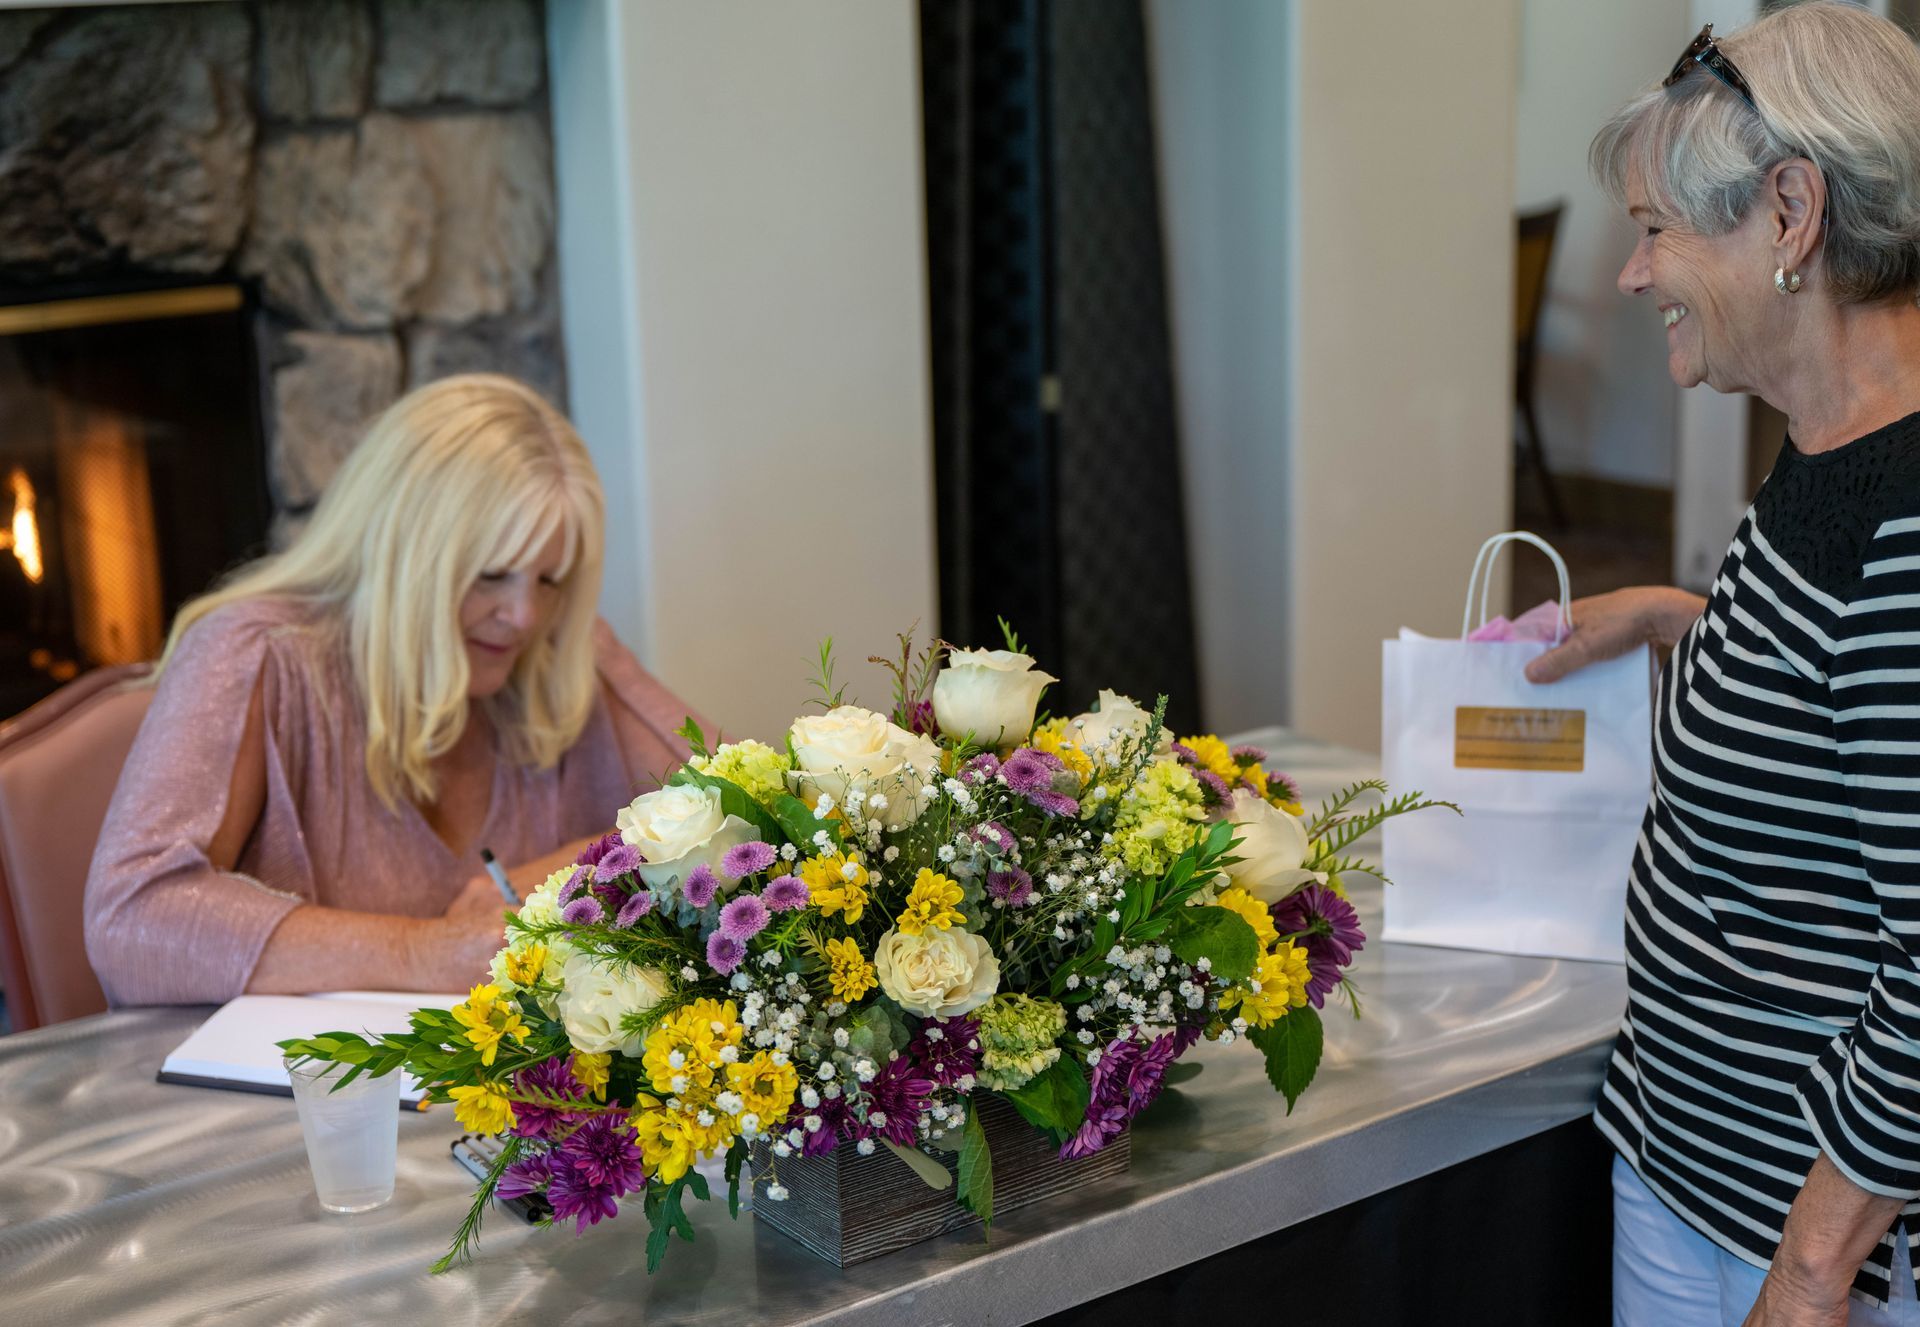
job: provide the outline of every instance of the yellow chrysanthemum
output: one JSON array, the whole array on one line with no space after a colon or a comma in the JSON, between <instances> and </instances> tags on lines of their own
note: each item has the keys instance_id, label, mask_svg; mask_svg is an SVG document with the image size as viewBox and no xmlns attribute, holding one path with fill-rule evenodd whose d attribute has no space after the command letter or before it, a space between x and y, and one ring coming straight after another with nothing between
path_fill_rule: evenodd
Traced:
<instances>
[{"instance_id":1,"label":"yellow chrysanthemum","mask_svg":"<svg viewBox=\"0 0 1920 1327\"><path fill-rule=\"evenodd\" d=\"M1268 775L1259 763L1251 763L1240 770L1240 778L1252 788L1258 796L1265 798L1268 793Z\"/></svg>"},{"instance_id":2,"label":"yellow chrysanthemum","mask_svg":"<svg viewBox=\"0 0 1920 1327\"><path fill-rule=\"evenodd\" d=\"M504 960L506 977L518 987L528 987L536 984L544 971L549 951L545 944L536 941L521 949L507 951Z\"/></svg>"},{"instance_id":3,"label":"yellow chrysanthemum","mask_svg":"<svg viewBox=\"0 0 1920 1327\"><path fill-rule=\"evenodd\" d=\"M1230 786L1240 778L1239 767L1232 757L1231 749L1226 742L1214 735L1199 735L1180 739L1182 745L1193 752L1201 767L1214 774Z\"/></svg>"},{"instance_id":4,"label":"yellow chrysanthemum","mask_svg":"<svg viewBox=\"0 0 1920 1327\"><path fill-rule=\"evenodd\" d=\"M1223 1011L1238 1006L1241 1014L1253 1027L1264 1027L1307 1003L1307 986L1310 978L1306 949L1288 940L1262 957L1255 972L1247 983L1229 988L1219 1001Z\"/></svg>"},{"instance_id":5,"label":"yellow chrysanthemum","mask_svg":"<svg viewBox=\"0 0 1920 1327\"><path fill-rule=\"evenodd\" d=\"M849 1004L858 1003L877 983L876 969L861 952L857 942L851 937L828 941L825 946L829 965L829 982L835 996Z\"/></svg>"},{"instance_id":6,"label":"yellow chrysanthemum","mask_svg":"<svg viewBox=\"0 0 1920 1327\"><path fill-rule=\"evenodd\" d=\"M610 1054L581 1052L577 1051L572 1055L571 1068L574 1078L597 1098L603 1101L609 1078Z\"/></svg>"},{"instance_id":7,"label":"yellow chrysanthemum","mask_svg":"<svg viewBox=\"0 0 1920 1327\"><path fill-rule=\"evenodd\" d=\"M461 1127L472 1133L489 1134L501 1133L514 1126L515 1116L511 1101L491 1084L454 1086L449 1093L455 1104L455 1118Z\"/></svg>"},{"instance_id":8,"label":"yellow chrysanthemum","mask_svg":"<svg viewBox=\"0 0 1920 1327\"><path fill-rule=\"evenodd\" d=\"M1270 910L1246 890L1236 887L1223 890L1216 899L1215 904L1240 916L1254 931L1263 950L1278 938L1278 933L1272 921Z\"/></svg>"},{"instance_id":9,"label":"yellow chrysanthemum","mask_svg":"<svg viewBox=\"0 0 1920 1327\"><path fill-rule=\"evenodd\" d=\"M742 1113L758 1115L763 1129L775 1129L784 1121L798 1089L798 1073L791 1063L777 1063L770 1052L762 1050L748 1060L727 1066L726 1074L729 1087L742 1097Z\"/></svg>"},{"instance_id":10,"label":"yellow chrysanthemum","mask_svg":"<svg viewBox=\"0 0 1920 1327\"><path fill-rule=\"evenodd\" d=\"M839 852L809 858L800 864L798 875L809 888L810 902L824 914L841 912L849 924L859 922L868 899L869 874L863 864Z\"/></svg>"},{"instance_id":11,"label":"yellow chrysanthemum","mask_svg":"<svg viewBox=\"0 0 1920 1327\"><path fill-rule=\"evenodd\" d=\"M740 1046L744 1036L734 1003L702 998L664 1018L647 1037L641 1062L654 1091L692 1101L704 1101L713 1094L716 1079L723 1073L722 1049Z\"/></svg>"},{"instance_id":12,"label":"yellow chrysanthemum","mask_svg":"<svg viewBox=\"0 0 1920 1327\"><path fill-rule=\"evenodd\" d=\"M706 1138L706 1132L690 1114L661 1106L634 1112L629 1118L646 1167L661 1181L671 1184L691 1169Z\"/></svg>"},{"instance_id":13,"label":"yellow chrysanthemum","mask_svg":"<svg viewBox=\"0 0 1920 1327\"><path fill-rule=\"evenodd\" d=\"M451 1015L467 1029L463 1036L481 1052L482 1064L490 1066L494 1063L502 1038L510 1037L516 1042L524 1041L528 1029L517 1008L501 998L501 991L491 983L472 987L468 1000L452 1008Z\"/></svg>"},{"instance_id":14,"label":"yellow chrysanthemum","mask_svg":"<svg viewBox=\"0 0 1920 1327\"><path fill-rule=\"evenodd\" d=\"M1052 719L1036 728L1029 743L1033 748L1057 756L1082 786L1094 776L1093 760L1065 737L1067 720L1063 717Z\"/></svg>"},{"instance_id":15,"label":"yellow chrysanthemum","mask_svg":"<svg viewBox=\"0 0 1920 1327\"><path fill-rule=\"evenodd\" d=\"M946 929L967 919L957 910L964 893L954 880L922 866L908 895L905 907L897 919L898 929L906 935L919 936L929 929Z\"/></svg>"}]
</instances>

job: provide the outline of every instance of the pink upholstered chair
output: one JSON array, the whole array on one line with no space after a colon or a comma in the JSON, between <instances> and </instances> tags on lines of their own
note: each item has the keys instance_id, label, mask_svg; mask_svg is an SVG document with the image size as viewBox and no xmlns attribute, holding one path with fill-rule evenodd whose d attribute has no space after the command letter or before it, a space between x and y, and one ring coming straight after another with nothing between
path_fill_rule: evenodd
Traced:
<instances>
[{"instance_id":1,"label":"pink upholstered chair","mask_svg":"<svg viewBox=\"0 0 1920 1327\"><path fill-rule=\"evenodd\" d=\"M0 977L12 1026L20 1031L106 1010L107 1003L85 955L82 896L93 850L121 770L152 695L147 688L126 685L150 672L148 664L103 668L87 674L0 727Z\"/></svg>"}]
</instances>

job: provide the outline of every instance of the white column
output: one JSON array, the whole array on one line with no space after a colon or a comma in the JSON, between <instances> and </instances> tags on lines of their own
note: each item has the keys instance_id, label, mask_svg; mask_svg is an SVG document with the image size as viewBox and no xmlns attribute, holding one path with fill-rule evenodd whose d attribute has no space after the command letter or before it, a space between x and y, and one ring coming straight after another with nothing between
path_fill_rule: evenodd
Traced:
<instances>
[{"instance_id":1,"label":"white column","mask_svg":"<svg viewBox=\"0 0 1920 1327\"><path fill-rule=\"evenodd\" d=\"M607 614L636 633L649 666L730 734L775 739L807 698L804 678L818 640L835 635L855 694L877 709L889 703L880 671L857 661L890 651L894 634L919 619L923 636L936 627L917 32L912 5L764 5L664 0L558 0L549 6L561 220L561 260L573 408L604 472L612 505Z\"/></svg>"}]
</instances>

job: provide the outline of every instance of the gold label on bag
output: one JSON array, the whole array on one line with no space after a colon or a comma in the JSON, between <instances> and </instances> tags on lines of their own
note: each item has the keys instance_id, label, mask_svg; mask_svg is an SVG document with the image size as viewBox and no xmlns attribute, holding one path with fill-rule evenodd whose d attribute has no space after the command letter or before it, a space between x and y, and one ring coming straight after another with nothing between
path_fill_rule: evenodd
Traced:
<instances>
[{"instance_id":1,"label":"gold label on bag","mask_svg":"<svg viewBox=\"0 0 1920 1327\"><path fill-rule=\"evenodd\" d=\"M1454 767L1547 772L1580 772L1584 769L1585 713L1581 710L1534 708L1498 708L1457 706Z\"/></svg>"}]
</instances>

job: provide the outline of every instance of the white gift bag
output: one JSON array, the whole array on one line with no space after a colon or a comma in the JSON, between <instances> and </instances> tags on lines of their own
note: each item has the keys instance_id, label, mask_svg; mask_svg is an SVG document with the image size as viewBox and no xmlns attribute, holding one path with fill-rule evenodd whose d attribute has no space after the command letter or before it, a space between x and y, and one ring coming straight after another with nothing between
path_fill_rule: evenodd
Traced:
<instances>
[{"instance_id":1,"label":"white gift bag","mask_svg":"<svg viewBox=\"0 0 1920 1327\"><path fill-rule=\"evenodd\" d=\"M1548 957L1624 962L1624 904L1629 870L1651 788L1651 647L1643 646L1620 658L1584 668L1554 684L1536 685L1525 680L1524 665L1551 647L1544 642L1479 642L1425 637L1403 628L1399 639L1383 642L1383 775L1396 793L1418 790L1461 807L1462 816L1436 811L1389 821L1383 828L1383 869L1395 883L1385 891L1385 940ZM1469 634L1477 584L1480 622L1485 623L1493 566L1505 545L1519 540L1544 550L1558 570L1562 632L1570 627L1570 586L1564 560L1544 541L1526 532L1508 532L1484 543L1469 581L1461 636Z\"/></svg>"}]
</instances>

